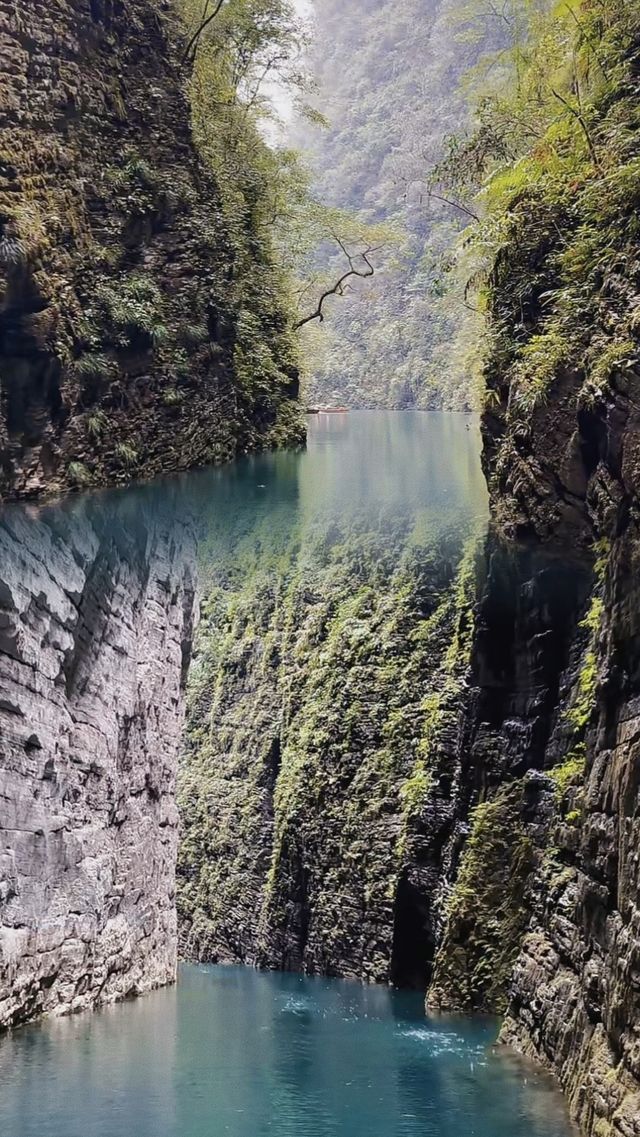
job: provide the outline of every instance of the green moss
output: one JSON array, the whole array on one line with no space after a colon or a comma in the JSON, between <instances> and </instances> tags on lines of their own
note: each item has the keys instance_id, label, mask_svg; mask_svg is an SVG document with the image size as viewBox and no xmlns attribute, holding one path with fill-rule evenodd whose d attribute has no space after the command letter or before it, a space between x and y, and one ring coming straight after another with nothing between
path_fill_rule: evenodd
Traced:
<instances>
[{"instance_id":1,"label":"green moss","mask_svg":"<svg viewBox=\"0 0 640 1137\"><path fill-rule=\"evenodd\" d=\"M90 471L84 463L78 461L74 461L68 464L67 471L68 477L72 484L80 488L88 487L92 482L92 476Z\"/></svg>"},{"instance_id":2,"label":"green moss","mask_svg":"<svg viewBox=\"0 0 640 1137\"><path fill-rule=\"evenodd\" d=\"M586 755L584 745L575 752L571 754L563 764L550 770L549 775L556 785L559 798L563 800L569 788L580 783L584 775Z\"/></svg>"},{"instance_id":3,"label":"green moss","mask_svg":"<svg viewBox=\"0 0 640 1137\"><path fill-rule=\"evenodd\" d=\"M574 701L565 715L577 734L582 736L590 722L595 709L598 680L598 641L601 631L605 609L604 601L601 594L602 578L606 566L607 546L601 546L596 564L596 578L599 587L593 597L587 614L580 624L581 628L588 632L588 642L582 658Z\"/></svg>"},{"instance_id":4,"label":"green moss","mask_svg":"<svg viewBox=\"0 0 640 1137\"><path fill-rule=\"evenodd\" d=\"M246 911L252 949L268 940L272 960L290 919L298 881L304 878L307 902L327 954L335 938L356 948L364 928L377 927L387 946L371 953L369 978L388 979L396 888L421 816L439 779L438 728L452 724L468 663L467 632L474 577L460 540L409 537L405 522L381 511L374 517L333 517L287 533L279 529L277 514L239 544L230 564L216 556L215 577L223 587L208 587L190 696L188 753L180 784L186 834L180 869L180 911L197 944L232 941L229 912ZM270 764L274 746L280 755L276 778Z\"/></svg>"},{"instance_id":5,"label":"green moss","mask_svg":"<svg viewBox=\"0 0 640 1137\"><path fill-rule=\"evenodd\" d=\"M445 931L436 960L433 980L428 1001L435 1006L500 1013L505 1011L509 979L530 917L527 890L531 874L537 862L536 849L522 819L524 799L523 783L516 783L499 792L494 799L477 806L471 817L471 832L464 849L458 874L447 906Z\"/></svg>"}]
</instances>

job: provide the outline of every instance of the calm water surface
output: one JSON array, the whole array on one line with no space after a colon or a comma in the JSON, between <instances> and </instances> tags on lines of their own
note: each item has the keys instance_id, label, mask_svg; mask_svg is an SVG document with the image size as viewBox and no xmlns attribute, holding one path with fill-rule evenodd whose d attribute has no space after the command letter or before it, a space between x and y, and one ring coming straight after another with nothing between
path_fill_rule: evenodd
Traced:
<instances>
[{"instance_id":1,"label":"calm water surface","mask_svg":"<svg viewBox=\"0 0 640 1137\"><path fill-rule=\"evenodd\" d=\"M491 1020L425 1020L420 996L346 982L257 973L245 968L183 967L178 987L96 1013L21 1029L0 1042L0 1132L5 1137L298 1137L564 1137L570 1132L561 1101L545 1076L490 1048L496 1028Z\"/></svg>"},{"instance_id":2,"label":"calm water surface","mask_svg":"<svg viewBox=\"0 0 640 1137\"><path fill-rule=\"evenodd\" d=\"M561 1101L542 1075L491 1052L495 1024L461 1019L425 1021L421 997L339 982L260 974L240 969L183 969L178 987L94 1014L27 1027L0 1039L0 1137L419 1137L564 1137L569 1132ZM132 535L137 535L136 555L152 558L155 531L171 531L178 546L195 532L200 545L199 563L204 576L249 544L254 557L274 542L297 540L302 553L318 526L337 542L354 529L371 548L372 534L386 536L397 556L404 547L428 546L453 527L459 540L486 523L486 491L480 470L478 425L468 416L386 412L312 419L307 452L252 457L220 470L200 472L122 491L90 494L39 510L19 507L5 511L0 526L0 550L14 551L25 526L37 526L43 543L43 558L25 570L25 582L38 595L37 570L52 548L82 535L83 526L105 526L129 557Z\"/></svg>"}]
</instances>

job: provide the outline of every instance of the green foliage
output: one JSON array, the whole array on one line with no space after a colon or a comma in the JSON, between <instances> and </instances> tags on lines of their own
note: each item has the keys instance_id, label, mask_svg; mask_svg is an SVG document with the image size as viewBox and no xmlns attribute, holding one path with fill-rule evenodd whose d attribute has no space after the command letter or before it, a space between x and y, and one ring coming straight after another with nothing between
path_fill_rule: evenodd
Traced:
<instances>
[{"instance_id":1,"label":"green foliage","mask_svg":"<svg viewBox=\"0 0 640 1137\"><path fill-rule=\"evenodd\" d=\"M161 396L162 400L165 406L179 406L184 402L185 394L174 387L163 389Z\"/></svg>"},{"instance_id":2,"label":"green foliage","mask_svg":"<svg viewBox=\"0 0 640 1137\"><path fill-rule=\"evenodd\" d=\"M305 332L305 348L310 360L305 392L310 403L346 403L351 406L475 407L479 404L482 316L464 298L464 249L454 264L451 251L470 218L459 206L435 198L429 187L429 169L441 155L443 138L468 117L461 79L487 47L485 32L462 44L457 32L465 27L464 19L457 25L460 0L387 0L365 13L357 0L319 0L310 64L318 89L313 105L325 112L330 126L315 128L304 120L294 136L309 157L315 195L329 206L351 212L364 225L385 223L393 233L375 257L376 273L370 280L350 280L346 296L328 302L326 322ZM327 241L312 259L303 279L337 279L344 259L335 244Z\"/></svg>"},{"instance_id":3,"label":"green foliage","mask_svg":"<svg viewBox=\"0 0 640 1137\"><path fill-rule=\"evenodd\" d=\"M579 403L591 409L607 397L607 390L639 366L637 293L640 286L638 235L640 122L632 79L640 43L640 12L622 0L578 0L553 6L529 5L521 14L516 40L503 60L499 76L478 104L475 131L459 149L453 189L460 193L478 193L476 208L483 214L481 224L473 229L471 244L477 265L475 279L488 306L490 338L486 372L508 424L515 424L508 445L523 445L532 412L553 393L555 383L570 372L580 379ZM504 7L508 15L521 7L512 2Z\"/></svg>"},{"instance_id":4,"label":"green foliage","mask_svg":"<svg viewBox=\"0 0 640 1137\"><path fill-rule=\"evenodd\" d=\"M508 983L530 916L527 898L528 881L537 862L536 849L522 819L525 797L523 784L518 782L501 790L494 799L478 805L471 816L471 832L464 849L459 870L447 907L445 933L438 953L429 999L431 1006L502 1013L506 1008Z\"/></svg>"},{"instance_id":5,"label":"green foliage","mask_svg":"<svg viewBox=\"0 0 640 1137\"><path fill-rule=\"evenodd\" d=\"M277 73L280 85L298 87L303 81L298 65L304 32L288 0L228 0L196 40L188 61L192 68L190 83L193 134L199 150L217 179L225 235L230 245L228 277L218 283L219 302L232 303L236 313L233 364L243 400L258 409L270 403L274 392L295 387L298 367L297 346L291 327L295 316L289 288L288 267L280 253L277 231L291 199L289 184L297 175L295 156L269 144L266 131L274 112L265 88ZM200 0L175 0L188 28L195 30L203 20ZM181 339L191 350L209 339L205 323L194 323L181 328ZM293 415L283 408L284 417L277 424L271 441L292 437Z\"/></svg>"},{"instance_id":6,"label":"green foliage","mask_svg":"<svg viewBox=\"0 0 640 1137\"><path fill-rule=\"evenodd\" d=\"M195 348L205 343L209 340L209 334L208 329L204 323L197 324L186 324L181 330L181 337L186 346L191 348Z\"/></svg>"},{"instance_id":7,"label":"green foliage","mask_svg":"<svg viewBox=\"0 0 640 1137\"><path fill-rule=\"evenodd\" d=\"M103 338L106 329L114 346L121 349L137 346L159 347L167 339L168 330L164 320L164 302L158 286L151 276L136 271L119 277L116 281L105 279L97 285L92 303L86 310L84 316L83 337L90 343L97 337Z\"/></svg>"},{"instance_id":8,"label":"green foliage","mask_svg":"<svg viewBox=\"0 0 640 1137\"><path fill-rule=\"evenodd\" d=\"M129 149L124 152L120 165L107 169L105 176L108 185L114 193L120 209L127 221L133 218L159 214L166 208L171 198L168 179L153 168L150 163L135 150Z\"/></svg>"},{"instance_id":9,"label":"green foliage","mask_svg":"<svg viewBox=\"0 0 640 1137\"><path fill-rule=\"evenodd\" d=\"M86 422L87 432L92 439L99 440L103 437L109 425L109 420L104 412L97 410L88 416Z\"/></svg>"},{"instance_id":10,"label":"green foliage","mask_svg":"<svg viewBox=\"0 0 640 1137\"><path fill-rule=\"evenodd\" d=\"M79 488L84 488L90 485L92 481L91 473L85 464L79 461L73 461L68 464L67 470L68 476L72 484Z\"/></svg>"},{"instance_id":11,"label":"green foliage","mask_svg":"<svg viewBox=\"0 0 640 1137\"><path fill-rule=\"evenodd\" d=\"M114 448L114 453L118 461L125 466L133 466L137 464L139 457L137 450L128 443L120 442Z\"/></svg>"},{"instance_id":12,"label":"green foliage","mask_svg":"<svg viewBox=\"0 0 640 1137\"><path fill-rule=\"evenodd\" d=\"M90 381L106 382L113 376L114 370L114 366L112 361L102 354L89 352L79 357L74 364L74 370L76 375L82 380L92 382Z\"/></svg>"},{"instance_id":13,"label":"green foliage","mask_svg":"<svg viewBox=\"0 0 640 1137\"><path fill-rule=\"evenodd\" d=\"M604 602L602 596L597 593L593 597L588 612L580 626L588 632L589 636L579 672L576 696L572 705L567 712L567 718L577 733L584 734L593 714L595 707L598 676L598 642L604 614Z\"/></svg>"}]
</instances>

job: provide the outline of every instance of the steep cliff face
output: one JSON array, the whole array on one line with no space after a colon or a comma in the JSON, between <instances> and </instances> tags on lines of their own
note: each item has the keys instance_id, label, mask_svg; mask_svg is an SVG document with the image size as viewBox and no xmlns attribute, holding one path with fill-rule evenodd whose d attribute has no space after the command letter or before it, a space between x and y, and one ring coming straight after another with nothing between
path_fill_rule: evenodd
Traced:
<instances>
[{"instance_id":1,"label":"steep cliff face","mask_svg":"<svg viewBox=\"0 0 640 1137\"><path fill-rule=\"evenodd\" d=\"M174 798L175 771L182 727L183 689L190 647L194 590L194 541L190 525L150 491L132 498L108 496L34 514L12 506L0 518L0 975L0 1028L19 1023L43 1012L68 1013L173 981L176 965L176 931L174 891L177 815Z\"/></svg>"},{"instance_id":2,"label":"steep cliff face","mask_svg":"<svg viewBox=\"0 0 640 1137\"><path fill-rule=\"evenodd\" d=\"M638 670L638 591L639 535L635 521L615 543L608 566L603 619L597 650L596 704L587 736L586 757L574 771L547 825L547 852L531 883L532 922L515 965L503 1038L526 1053L540 1059L557 1074L569 1098L572 1111L586 1133L627 1135L640 1133L640 987L638 981L640 939L638 845L640 837L640 734Z\"/></svg>"},{"instance_id":3,"label":"steep cliff face","mask_svg":"<svg viewBox=\"0 0 640 1137\"><path fill-rule=\"evenodd\" d=\"M471 795L470 837L448 882L449 892L428 1003L436 1007L507 1011L501 1038L554 1071L568 1096L572 1113L587 1134L637 1134L640 1124L638 941L638 831L640 812L638 609L637 420L636 398L630 393L622 414L619 394L612 393L596 450L582 468L585 492L570 504L571 531L595 537L600 556L575 561L575 545L566 548L567 504L558 475L555 495L544 493L544 520L536 494L526 515L526 495L500 496L497 516L514 517L549 538L549 518L556 517L554 550L546 552L533 540L520 552L501 542L492 554L498 570L488 571L469 677L476 694L467 706L469 746L463 781ZM549 418L533 442L536 458L549 472L554 454L575 465L578 428L563 434L566 413L552 431ZM606 497L598 492L605 482L614 489Z\"/></svg>"},{"instance_id":4,"label":"steep cliff face","mask_svg":"<svg viewBox=\"0 0 640 1137\"><path fill-rule=\"evenodd\" d=\"M192 142L185 66L180 63L181 31L168 0L68 0L59 4L3 1L0 7L2 59L0 194L0 494L28 498L60 487L96 485L223 460L242 450L302 436L292 401L298 391L294 355L276 285L263 287L271 268L265 248L251 242L253 263L263 286L254 289L252 273L238 267L239 243L252 241L250 209L244 234L230 233L215 180L200 160ZM253 369L241 372L237 359L257 344ZM247 342L247 311L251 312L253 343Z\"/></svg>"},{"instance_id":5,"label":"steep cliff face","mask_svg":"<svg viewBox=\"0 0 640 1137\"><path fill-rule=\"evenodd\" d=\"M439 1006L490 1006L507 1011L502 1038L554 1071L585 1134L640 1133L640 988L638 982L638 833L640 813L638 605L640 404L638 400L637 251L633 236L637 194L637 111L640 28L636 9L615 2L604 6L582 5L578 48L588 57L597 44L598 78L590 77L590 100L578 142L567 137L564 169L537 154L526 158L539 173L534 187L519 184L508 197L503 243L490 282L490 319L494 337L488 376L491 409L484 418L485 462L502 553L515 567L510 584L488 572L470 676L479 695L470 710L472 737L488 739L489 746L471 745L470 769L483 803L470 817L471 836L453 878L429 1001ZM565 572L564 596L556 611L539 603L544 560ZM518 596L523 618L516 625L503 619L504 597ZM508 785L491 789L491 770ZM499 825L488 835L487 820L492 812ZM514 541L525 550L514 560Z\"/></svg>"},{"instance_id":6,"label":"steep cliff face","mask_svg":"<svg viewBox=\"0 0 640 1137\"><path fill-rule=\"evenodd\" d=\"M180 860L180 904L185 954L200 959L235 960L308 973L331 974L424 986L424 891L412 846L422 793L429 787L424 758L438 694L455 681L455 665L445 658L459 621L454 582L461 548L438 546L426 553L418 548L398 558L386 535L344 531L335 523L319 539L274 578L261 572L233 597L213 595L200 630L201 654L194 673L187 759L180 795L185 831ZM431 689L432 704L423 708L423 690ZM394 922L406 924L394 938Z\"/></svg>"},{"instance_id":7,"label":"steep cliff face","mask_svg":"<svg viewBox=\"0 0 640 1137\"><path fill-rule=\"evenodd\" d=\"M243 518L243 539L223 556L215 548L192 673L186 749L179 796L184 828L179 864L178 900L184 953L199 960L239 960L274 967L394 982L424 990L436 930L431 898L440 886L440 855L454 825L460 766L457 747L472 626L469 601L474 589L475 540L468 541L485 515L485 491L478 461L477 435L464 420L383 415L350 420L354 446L314 437L300 468L299 500L288 513ZM262 474L266 501L273 500L273 488Z\"/></svg>"}]
</instances>

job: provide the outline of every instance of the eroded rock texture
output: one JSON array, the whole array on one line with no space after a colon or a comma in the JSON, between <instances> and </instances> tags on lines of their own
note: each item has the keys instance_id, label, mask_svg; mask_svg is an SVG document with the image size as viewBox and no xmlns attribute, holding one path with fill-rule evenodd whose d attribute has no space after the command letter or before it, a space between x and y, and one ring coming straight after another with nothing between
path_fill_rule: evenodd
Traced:
<instances>
[{"instance_id":1,"label":"eroded rock texture","mask_svg":"<svg viewBox=\"0 0 640 1137\"><path fill-rule=\"evenodd\" d=\"M13 506L0 515L0 985L0 1028L24 1021L41 1012L67 1013L173 981L177 964L174 889L177 820L174 793L175 766L182 725L182 695L191 639L194 586L194 537L186 520L173 516L166 489L162 509L152 489L133 496L108 495L35 514Z\"/></svg>"},{"instance_id":2,"label":"eroded rock texture","mask_svg":"<svg viewBox=\"0 0 640 1137\"><path fill-rule=\"evenodd\" d=\"M577 1121L587 1134L640 1134L640 1003L639 962L640 714L638 448L640 422L635 380L615 374L597 410L578 413L566 375L558 379L557 399L534 414L519 475L509 472L510 431L492 417L485 424L494 516L507 534L526 538L522 552L504 543L497 564L510 565L508 573L489 571L472 658L472 683L477 687L476 704L469 707L472 740L468 778L476 779L479 798L494 801L471 816L471 836L452 881L448 911L429 999L435 1006L506 1008L502 1039L544 1064L558 1077ZM514 806L510 822L502 809L503 841L481 840L485 811L506 802L500 782L523 776L538 787L527 816ZM523 864L516 854L527 842L532 860L512 903L503 903ZM496 966L503 963L501 990L492 989ZM520 616L504 620L515 604ZM549 592L549 572L557 577ZM581 547L592 552L577 559Z\"/></svg>"},{"instance_id":3,"label":"eroded rock texture","mask_svg":"<svg viewBox=\"0 0 640 1137\"><path fill-rule=\"evenodd\" d=\"M299 439L301 431L293 406L298 384L285 320L273 281L269 253L250 232L232 236L215 178L199 158L192 139L187 91L190 71L180 61L182 33L169 0L0 0L0 18L0 496L34 497L63 487L97 485L219 461L274 440ZM250 376L238 377L235 358L244 351L260 357ZM253 342L246 342L246 305L257 323Z\"/></svg>"},{"instance_id":4,"label":"eroded rock texture","mask_svg":"<svg viewBox=\"0 0 640 1137\"><path fill-rule=\"evenodd\" d=\"M638 591L639 547L635 523L615 543L608 566L603 619L598 639L597 704L587 738L585 772L578 774L547 824L547 852L531 883L532 920L514 971L503 1038L524 1052L540 1059L559 1076L574 1114L586 1132L640 1134L640 859L640 735L638 649L640 595Z\"/></svg>"}]
</instances>

